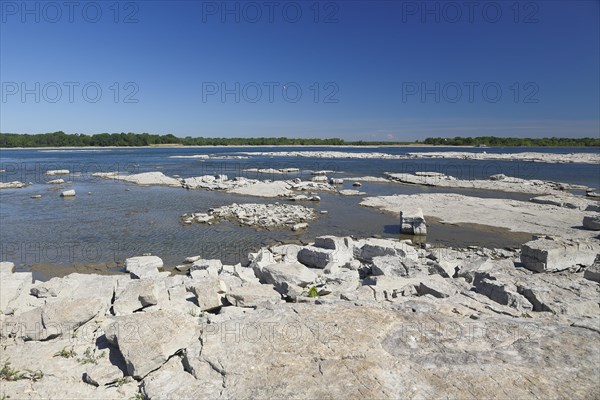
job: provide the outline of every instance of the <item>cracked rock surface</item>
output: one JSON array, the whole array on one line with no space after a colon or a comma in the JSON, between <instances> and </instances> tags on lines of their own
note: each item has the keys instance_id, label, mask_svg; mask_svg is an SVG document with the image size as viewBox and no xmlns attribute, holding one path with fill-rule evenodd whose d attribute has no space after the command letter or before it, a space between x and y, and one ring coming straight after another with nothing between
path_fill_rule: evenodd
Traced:
<instances>
[{"instance_id":1,"label":"cracked rock surface","mask_svg":"<svg viewBox=\"0 0 600 400\"><path fill-rule=\"evenodd\" d=\"M597 252L598 239L577 242L543 237L523 245L522 249L434 248L388 239L323 236L304 246L273 246L248 255L248 262L233 266L195 256L181 258L192 264L188 275L172 275L159 271L160 258L128 259L129 266L147 264L151 274L94 275L74 274L44 282L33 282L31 274L16 272L10 263L1 263L2 297L0 365L2 369L0 392L2 398L137 398L157 399L354 398L595 398L600 391L598 372L600 356L600 285L598 281L598 259L571 252L573 246ZM533 263L543 261L553 268L527 268L532 247L539 250Z\"/></svg>"}]
</instances>

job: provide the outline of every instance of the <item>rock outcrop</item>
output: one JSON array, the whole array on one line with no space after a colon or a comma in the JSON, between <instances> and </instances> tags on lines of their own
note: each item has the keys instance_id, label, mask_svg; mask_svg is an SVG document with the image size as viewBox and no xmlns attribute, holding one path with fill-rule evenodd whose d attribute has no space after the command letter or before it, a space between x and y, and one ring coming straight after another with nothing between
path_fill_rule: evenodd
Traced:
<instances>
[{"instance_id":1,"label":"rock outcrop","mask_svg":"<svg viewBox=\"0 0 600 400\"><path fill-rule=\"evenodd\" d=\"M401 240L323 236L308 245L280 245L250 253L247 267L224 265L218 260L205 260L200 256L188 257L189 276L158 273L163 261L152 255L127 259L129 274L105 276L74 274L44 282L32 282L30 273L15 272L11 263L0 263L3 314L0 314L3 368L0 396L8 398L207 398L281 398L298 397L325 398L486 397L593 398L600 389L596 376L600 354L600 330L597 240L588 241L597 258L590 263L571 248L577 243L543 238L524 245L524 250L473 248L431 249ZM542 263L544 267L522 268L531 252L534 263Z\"/></svg>"}]
</instances>

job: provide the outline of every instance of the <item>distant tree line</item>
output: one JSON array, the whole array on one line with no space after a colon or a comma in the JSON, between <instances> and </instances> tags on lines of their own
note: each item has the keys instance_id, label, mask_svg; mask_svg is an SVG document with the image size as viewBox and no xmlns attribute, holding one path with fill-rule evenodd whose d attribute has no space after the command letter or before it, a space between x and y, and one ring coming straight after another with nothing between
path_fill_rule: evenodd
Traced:
<instances>
[{"instance_id":1,"label":"distant tree line","mask_svg":"<svg viewBox=\"0 0 600 400\"><path fill-rule=\"evenodd\" d=\"M284 137L240 138L220 138L190 137L180 138L170 134L163 135L144 133L140 134L130 133L103 133L90 135L80 134L69 134L60 131L52 133L36 134L22 134L0 133L0 147L4 148L27 147L58 147L117 146L121 147L136 146L174 145L193 146L230 146L253 145L258 146L285 145L368 145L417 144L422 143L430 145L464 146L577 146L600 147L600 138L502 138L490 136L475 137L435 138L427 138L423 142L406 142L358 141L347 141L337 138L322 139L316 138L288 138Z\"/></svg>"},{"instance_id":2,"label":"distant tree line","mask_svg":"<svg viewBox=\"0 0 600 400\"><path fill-rule=\"evenodd\" d=\"M349 142L336 138L324 139L312 138L308 139L298 138L287 138L283 137L275 138L219 138L191 137L179 138L171 134L161 135L144 133L140 134L128 133L103 133L91 135L79 134L66 134L61 131L51 133L39 134L18 134L0 133L0 147L6 148L23 147L75 147L98 146L151 146L158 145L213 146L268 145L365 145L390 144L390 142L381 142L363 141Z\"/></svg>"},{"instance_id":3,"label":"distant tree line","mask_svg":"<svg viewBox=\"0 0 600 400\"><path fill-rule=\"evenodd\" d=\"M462 146L520 146L529 147L533 146L546 147L575 147L582 146L589 147L600 146L600 138L558 138L554 137L548 138L523 138L505 137L484 136L480 137L430 138L425 139L423 143L431 145Z\"/></svg>"}]
</instances>

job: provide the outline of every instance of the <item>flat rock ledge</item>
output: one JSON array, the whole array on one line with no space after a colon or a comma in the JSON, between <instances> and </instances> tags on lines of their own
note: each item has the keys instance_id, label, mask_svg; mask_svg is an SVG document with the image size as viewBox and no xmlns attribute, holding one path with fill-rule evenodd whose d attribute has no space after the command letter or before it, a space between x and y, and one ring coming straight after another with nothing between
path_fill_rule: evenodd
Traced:
<instances>
[{"instance_id":1,"label":"flat rock ledge","mask_svg":"<svg viewBox=\"0 0 600 400\"><path fill-rule=\"evenodd\" d=\"M500 191L520 193L563 195L568 190L586 190L590 188L585 186L556 182L537 180L533 180L511 177L501 174L492 175L487 179L459 179L455 177L436 172L396 173L388 173L384 174L389 177L392 181L403 183L437 187L468 189L493 190ZM583 198L582 203L587 201ZM591 203L588 199L587 202Z\"/></svg>"},{"instance_id":2,"label":"flat rock ledge","mask_svg":"<svg viewBox=\"0 0 600 400\"><path fill-rule=\"evenodd\" d=\"M277 203L271 204L257 204L253 203L241 204L235 204L210 209L205 213L195 213L185 214L181 216L181 223L188 225L194 223L203 223L210 224L217 223L222 220L226 220L233 221L243 226L248 226L264 228L287 227L294 229L298 224L306 224L301 227L304 228L307 226L306 222L312 220L317 219L317 215L314 209L298 205L281 204Z\"/></svg>"},{"instance_id":3,"label":"flat rock ledge","mask_svg":"<svg viewBox=\"0 0 600 400\"><path fill-rule=\"evenodd\" d=\"M0 263L1 289L0 337L2 341L0 397L23 399L55 398L240 399L269 398L459 398L595 398L600 390L597 374L600 357L599 269L598 239L577 243L542 237L524 245L521 249L439 248L387 239L322 236L309 245L275 245L249 254L245 264L230 265L196 256L184 258L190 273L172 276L159 270L163 262L156 256L133 257L125 261L130 274L108 276L76 274L43 282L33 281L31 273L15 272L12 263ZM576 250L584 245L590 250L583 258Z\"/></svg>"},{"instance_id":4,"label":"flat rock ledge","mask_svg":"<svg viewBox=\"0 0 600 400\"><path fill-rule=\"evenodd\" d=\"M592 203L577 203L577 207L566 207L562 204L533 202L494 198L484 198L451 193L424 193L415 195L400 195L369 197L363 198L361 205L380 209L397 215L401 212L414 212L416 205L421 209L425 218L432 217L439 218L442 223L455 224L475 224L508 229L517 232L523 232L539 235L548 235L567 238L592 238L598 235L597 231L583 228L583 217L594 217L598 212L588 211L596 206Z\"/></svg>"}]
</instances>

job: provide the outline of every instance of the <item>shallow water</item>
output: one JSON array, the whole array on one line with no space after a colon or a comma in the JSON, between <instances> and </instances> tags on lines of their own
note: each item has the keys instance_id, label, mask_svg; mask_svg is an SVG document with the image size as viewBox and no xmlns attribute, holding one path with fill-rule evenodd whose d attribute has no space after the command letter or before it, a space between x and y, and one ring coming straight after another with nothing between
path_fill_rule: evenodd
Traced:
<instances>
[{"instance_id":1,"label":"shallow water","mask_svg":"<svg viewBox=\"0 0 600 400\"><path fill-rule=\"evenodd\" d=\"M90 173L112 171L131 172L160 171L166 174L185 177L222 173L231 177L243 175L253 178L256 174L241 172L247 168L273 168L298 167L303 173L260 177L276 179L311 176L306 171L324 169L337 171L336 176L381 176L385 171L410 172L425 170L442 172L468 179L480 178L499 173L531 179L542 179L597 186L600 174L596 165L499 162L452 160L368 160L352 159L334 160L291 157L253 157L241 160L222 160L172 159L171 155L214 154L233 154L242 151L268 151L274 148L158 148L154 149L117 149L92 151L0 150L0 169L6 170L0 177L4 182L17 180L32 182L32 186L20 189L5 189L0 192L0 228L1 260L24 266L35 264L67 265L121 262L127 257L149 253L161 256L167 266L178 265L186 256L199 255L232 263L245 258L248 252L268 244L293 241L307 242L320 234L398 237L398 216L359 206L362 196L344 196L320 192L322 202L304 205L329 212L310 224L309 230L294 233L287 229L259 230L227 222L211 225L196 224L185 226L178 220L182 213L202 211L225 204L251 202L268 203L276 200L206 191L164 187L141 187L125 182L93 178ZM442 244L514 246L526 236L478 227L454 227L434 223L430 224L427 241ZM445 189L396 184L364 182L360 189L370 195L403 194L450 191ZM357 152L373 151L397 154L414 151L427 151L427 148L386 147L382 148L351 148L342 150ZM488 191L452 190L460 193L485 197L502 197L526 200L532 196ZM589 149L513 149L509 151L591 152ZM48 169L70 169L71 175L48 177L43 174ZM77 198L60 198L59 193L65 188L77 190ZM46 184L49 179L63 178L73 183L58 186ZM501 152L502 148L485 148L486 152ZM333 150L329 148L310 147L302 150ZM42 194L42 199L30 199L32 194ZM299 148L276 148L278 152ZM351 181L342 186L351 190Z\"/></svg>"}]
</instances>

